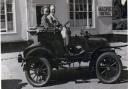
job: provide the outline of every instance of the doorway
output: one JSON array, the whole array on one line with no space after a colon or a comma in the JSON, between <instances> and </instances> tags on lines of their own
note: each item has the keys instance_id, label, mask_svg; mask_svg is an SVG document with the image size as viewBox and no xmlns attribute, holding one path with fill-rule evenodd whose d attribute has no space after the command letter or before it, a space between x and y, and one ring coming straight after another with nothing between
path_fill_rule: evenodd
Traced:
<instances>
[{"instance_id":1,"label":"doorway","mask_svg":"<svg viewBox=\"0 0 128 89\"><path fill-rule=\"evenodd\" d=\"M41 12L41 8L44 6L36 6L36 14L37 22L37 26L40 26L41 22L42 13Z\"/></svg>"}]
</instances>

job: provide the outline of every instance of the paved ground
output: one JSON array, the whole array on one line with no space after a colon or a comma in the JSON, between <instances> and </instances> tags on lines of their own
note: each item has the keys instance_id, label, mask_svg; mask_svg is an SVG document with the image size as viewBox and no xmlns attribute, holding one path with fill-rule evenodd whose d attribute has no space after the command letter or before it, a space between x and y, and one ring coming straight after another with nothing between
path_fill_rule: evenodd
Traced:
<instances>
[{"instance_id":1,"label":"paved ground","mask_svg":"<svg viewBox=\"0 0 128 89\"><path fill-rule=\"evenodd\" d=\"M20 65L20 64L17 63L17 58L18 52L16 53L9 53L3 54L1 55L2 59L1 64L2 62L2 89L128 89L128 69L124 70L122 75L121 78L122 79L119 83L113 84L106 84L100 83L98 79L93 76L90 76L89 72L87 67L83 69L80 70L72 69L65 70L53 71L52 79L53 81L49 83L49 85L45 87L37 88L31 86L27 81ZM122 59L123 65L128 67L128 51L128 47L122 47L120 50L118 49L115 51L122 56ZM111 44L114 45L118 45L116 42L115 44ZM123 43L118 43L121 44Z\"/></svg>"}]
</instances>

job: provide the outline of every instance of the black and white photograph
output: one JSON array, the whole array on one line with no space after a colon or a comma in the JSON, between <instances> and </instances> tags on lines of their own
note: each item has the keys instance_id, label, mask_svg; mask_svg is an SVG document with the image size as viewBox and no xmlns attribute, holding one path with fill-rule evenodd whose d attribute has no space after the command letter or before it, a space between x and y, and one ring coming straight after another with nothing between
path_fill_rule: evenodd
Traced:
<instances>
[{"instance_id":1,"label":"black and white photograph","mask_svg":"<svg viewBox=\"0 0 128 89\"><path fill-rule=\"evenodd\" d=\"M128 23L127 0L0 0L0 18L1 52L0 51L1 59L1 89L128 89L128 27L127 29Z\"/></svg>"}]
</instances>

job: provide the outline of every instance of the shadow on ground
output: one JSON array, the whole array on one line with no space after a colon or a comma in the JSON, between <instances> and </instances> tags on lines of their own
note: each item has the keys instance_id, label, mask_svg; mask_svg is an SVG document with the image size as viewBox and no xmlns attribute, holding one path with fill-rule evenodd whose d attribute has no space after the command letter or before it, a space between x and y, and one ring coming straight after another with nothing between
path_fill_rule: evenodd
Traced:
<instances>
[{"instance_id":1,"label":"shadow on ground","mask_svg":"<svg viewBox=\"0 0 128 89\"><path fill-rule=\"evenodd\" d=\"M27 85L27 83L22 83L22 80L16 79L11 79L7 80L2 80L1 82L2 84L1 85L2 89L21 89Z\"/></svg>"},{"instance_id":2,"label":"shadow on ground","mask_svg":"<svg viewBox=\"0 0 128 89\"><path fill-rule=\"evenodd\" d=\"M72 81L73 82L77 83L75 84L84 83L89 83L92 81L89 79L97 79L96 74L94 73L90 73L88 69L86 68L81 68L80 70L76 69L65 69L67 70L64 69L56 71L53 71L51 80L49 82L47 85L48 86L58 85L67 83ZM128 82L128 71L126 70L124 70L123 69L122 74L119 81L118 81L114 84L119 84ZM98 79L98 82L96 83L101 83Z\"/></svg>"},{"instance_id":3,"label":"shadow on ground","mask_svg":"<svg viewBox=\"0 0 128 89\"><path fill-rule=\"evenodd\" d=\"M77 69L79 68L76 69L75 67L74 69L72 68L70 69L65 69L57 70L52 72L52 76L51 79L47 85L48 86L58 85L67 83L72 81L73 82L77 83L75 84L82 83L89 83L90 81L90 79L94 78L92 79L96 78L95 74L91 74L91 73L87 71L90 71L86 68Z\"/></svg>"},{"instance_id":4,"label":"shadow on ground","mask_svg":"<svg viewBox=\"0 0 128 89\"><path fill-rule=\"evenodd\" d=\"M120 80L119 84L120 83L124 83L128 82L128 70L123 70L122 73Z\"/></svg>"},{"instance_id":5,"label":"shadow on ground","mask_svg":"<svg viewBox=\"0 0 128 89\"><path fill-rule=\"evenodd\" d=\"M84 84L89 83L91 83L91 80L89 79L97 79L95 74L94 73L90 73L88 69L86 68L80 68L82 69L77 70L79 69L67 69L55 70L52 72L52 76L51 79L45 87L51 86L64 84L70 82L74 82L75 84L86 83ZM2 80L2 89L21 89L27 85L27 83L23 82L21 81L23 80L17 79L12 79L8 80ZM120 80L121 81L119 81L114 84L128 83L128 70L126 71L125 69L122 73ZM101 83L98 79L97 83Z\"/></svg>"}]
</instances>

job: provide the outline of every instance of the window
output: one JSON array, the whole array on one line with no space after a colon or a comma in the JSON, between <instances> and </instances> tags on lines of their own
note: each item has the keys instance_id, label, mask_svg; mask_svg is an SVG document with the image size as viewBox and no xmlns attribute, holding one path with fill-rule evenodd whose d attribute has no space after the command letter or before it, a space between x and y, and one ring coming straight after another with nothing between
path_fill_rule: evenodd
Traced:
<instances>
[{"instance_id":1,"label":"window","mask_svg":"<svg viewBox=\"0 0 128 89\"><path fill-rule=\"evenodd\" d=\"M93 0L69 0L69 9L70 7L69 11L71 27L86 27L91 28L89 27L94 27L94 22L93 24L94 20L93 19L94 13L93 9L92 11L93 5Z\"/></svg>"},{"instance_id":2,"label":"window","mask_svg":"<svg viewBox=\"0 0 128 89\"><path fill-rule=\"evenodd\" d=\"M5 33L10 32L8 33L12 32L15 32L14 27L14 23L15 25L14 20L14 0L2 0L1 3L1 11L0 15L1 19L0 17L1 26L0 24L1 28L2 29L0 29L2 33Z\"/></svg>"}]
</instances>

